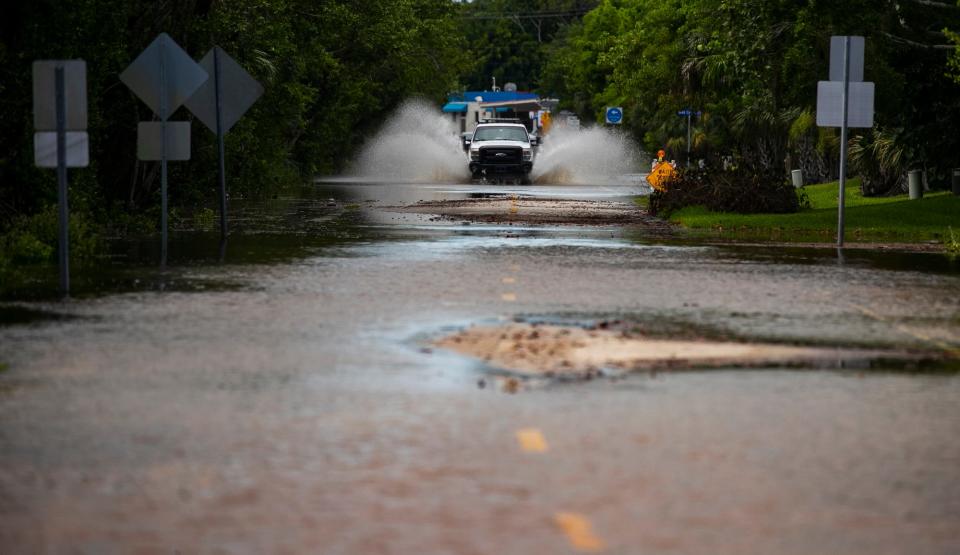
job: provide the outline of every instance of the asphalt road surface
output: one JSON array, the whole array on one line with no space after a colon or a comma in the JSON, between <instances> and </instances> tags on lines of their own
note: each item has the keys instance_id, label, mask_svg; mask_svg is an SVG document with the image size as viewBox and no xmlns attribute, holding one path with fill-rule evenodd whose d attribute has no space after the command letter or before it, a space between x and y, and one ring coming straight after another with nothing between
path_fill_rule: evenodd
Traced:
<instances>
[{"instance_id":1,"label":"asphalt road surface","mask_svg":"<svg viewBox=\"0 0 960 555\"><path fill-rule=\"evenodd\" d=\"M666 336L698 334L794 343L940 350L960 348L960 271L942 255L802 248L717 246L647 234L631 226L536 226L471 223L383 211L379 207L413 202L506 194L624 201L635 187L321 184L304 198L283 198L235 213L237 231L220 263L210 234L175 233L169 271L98 269L76 279L81 293L74 300L16 303L20 321L0 331L0 462L0 553L18 553L631 554L954 554L960 550L960 379L953 365L914 368L878 361L855 368L786 368L683 370L569 382L521 382L519 387L483 362L428 347L431 340L471 325L523 320L581 324L604 318L628 319Z\"/></svg>"}]
</instances>

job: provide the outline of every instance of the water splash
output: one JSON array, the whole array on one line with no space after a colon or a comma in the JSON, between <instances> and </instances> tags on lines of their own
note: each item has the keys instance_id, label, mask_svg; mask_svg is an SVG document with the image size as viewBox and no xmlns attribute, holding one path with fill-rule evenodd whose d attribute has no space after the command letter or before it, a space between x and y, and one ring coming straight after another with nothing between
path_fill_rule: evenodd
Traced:
<instances>
[{"instance_id":1,"label":"water splash","mask_svg":"<svg viewBox=\"0 0 960 555\"><path fill-rule=\"evenodd\" d=\"M448 116L443 114L432 104L424 100L414 99L406 102L392 115L380 131L364 147L354 163L351 172L354 176L381 181L456 182L470 179L466 157L461 149L458 129Z\"/></svg>"},{"instance_id":2,"label":"water splash","mask_svg":"<svg viewBox=\"0 0 960 555\"><path fill-rule=\"evenodd\" d=\"M556 127L546 136L535 161L533 173L534 182L540 184L546 183L579 184L583 185L617 183L624 181L625 176L640 173L649 163L649 157L624 133L600 127L592 127L579 129Z\"/></svg>"}]
</instances>

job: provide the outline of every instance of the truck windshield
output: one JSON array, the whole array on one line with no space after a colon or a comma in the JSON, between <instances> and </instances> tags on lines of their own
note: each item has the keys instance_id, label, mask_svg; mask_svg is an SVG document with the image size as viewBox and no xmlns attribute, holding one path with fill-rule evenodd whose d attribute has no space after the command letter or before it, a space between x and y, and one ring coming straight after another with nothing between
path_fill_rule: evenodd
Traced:
<instances>
[{"instance_id":1,"label":"truck windshield","mask_svg":"<svg viewBox=\"0 0 960 555\"><path fill-rule=\"evenodd\" d=\"M490 127L481 127L476 130L474 134L474 142L497 140L528 141L526 130L520 127Z\"/></svg>"}]
</instances>

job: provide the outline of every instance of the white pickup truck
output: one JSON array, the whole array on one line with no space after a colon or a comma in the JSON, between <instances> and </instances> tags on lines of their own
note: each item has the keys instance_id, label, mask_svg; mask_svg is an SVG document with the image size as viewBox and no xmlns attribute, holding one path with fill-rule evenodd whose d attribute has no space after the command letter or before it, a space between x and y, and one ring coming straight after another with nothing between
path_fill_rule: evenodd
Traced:
<instances>
[{"instance_id":1,"label":"white pickup truck","mask_svg":"<svg viewBox=\"0 0 960 555\"><path fill-rule=\"evenodd\" d=\"M525 184L529 183L534 160L534 148L538 140L529 134L525 126L521 123L497 121L483 121L477 125L470 142L468 153L470 172L474 179L482 179L503 181L508 180L518 180Z\"/></svg>"}]
</instances>

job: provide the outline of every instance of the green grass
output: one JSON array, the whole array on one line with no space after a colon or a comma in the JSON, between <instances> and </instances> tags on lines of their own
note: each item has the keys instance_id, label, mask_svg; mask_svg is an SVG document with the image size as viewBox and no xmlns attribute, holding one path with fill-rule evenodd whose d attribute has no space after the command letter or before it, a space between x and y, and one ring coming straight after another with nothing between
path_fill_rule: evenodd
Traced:
<instances>
[{"instance_id":1,"label":"green grass","mask_svg":"<svg viewBox=\"0 0 960 555\"><path fill-rule=\"evenodd\" d=\"M928 193L920 200L911 200L905 195L890 197L863 197L859 191L859 181L855 179L846 184L845 240L856 242L907 242L950 241L949 228L960 229L960 198L948 192ZM670 220L696 232L747 239L765 239L802 242L833 242L836 236L838 183L834 182L804 187L812 206L793 214L741 214L712 212L702 207L688 207L671 214Z\"/></svg>"}]
</instances>

